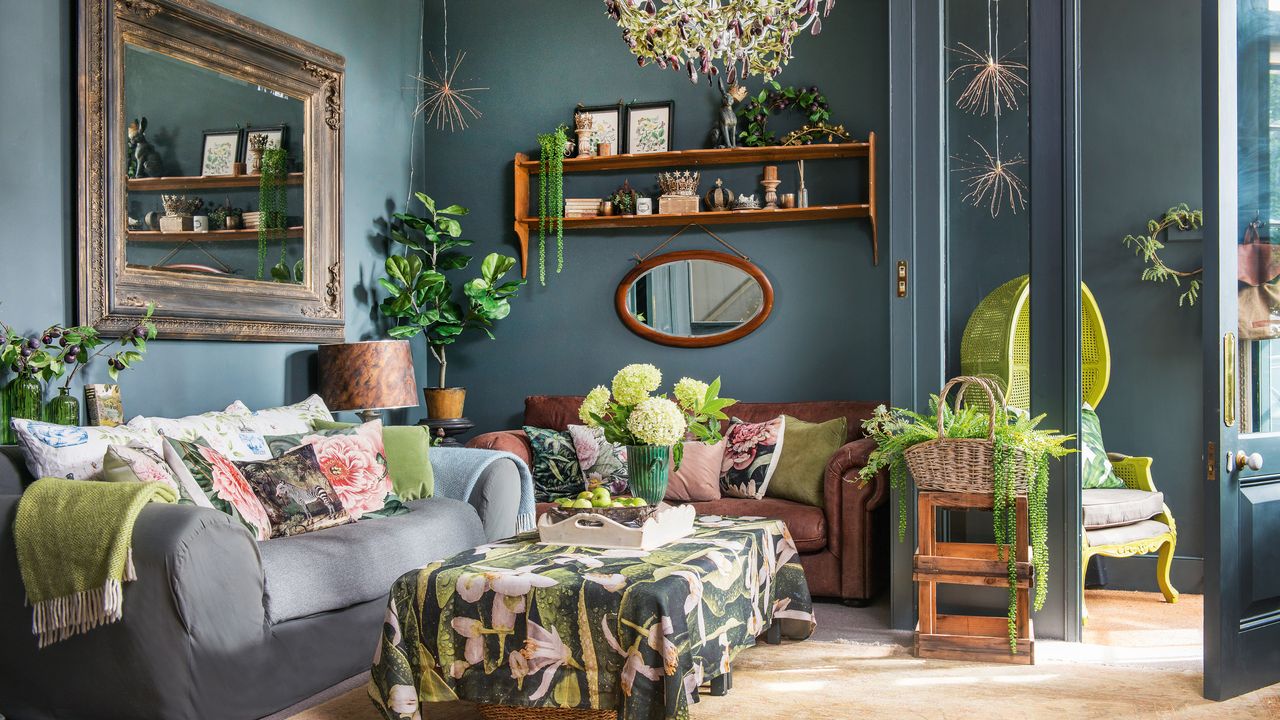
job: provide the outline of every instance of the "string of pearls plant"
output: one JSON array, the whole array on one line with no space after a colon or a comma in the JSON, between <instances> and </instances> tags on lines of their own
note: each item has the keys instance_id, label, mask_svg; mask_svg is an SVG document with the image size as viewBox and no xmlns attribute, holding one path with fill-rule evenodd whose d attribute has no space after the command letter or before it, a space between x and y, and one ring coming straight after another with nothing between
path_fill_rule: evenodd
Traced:
<instances>
[{"instance_id":1,"label":"string of pearls plant","mask_svg":"<svg viewBox=\"0 0 1280 720\"><path fill-rule=\"evenodd\" d=\"M606 11L623 30L623 38L641 67L654 63L660 68L685 72L693 83L702 75L710 79L724 72L730 85L751 75L775 78L792 56L792 43L801 33L820 34L823 20L835 6L835 0L605 0Z\"/></svg>"}]
</instances>

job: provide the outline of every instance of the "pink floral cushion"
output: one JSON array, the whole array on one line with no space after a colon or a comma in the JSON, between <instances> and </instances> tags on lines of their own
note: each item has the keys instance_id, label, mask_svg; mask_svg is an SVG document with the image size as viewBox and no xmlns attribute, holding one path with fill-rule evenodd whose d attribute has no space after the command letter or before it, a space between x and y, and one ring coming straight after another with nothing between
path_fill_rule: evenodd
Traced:
<instances>
[{"instance_id":1,"label":"pink floral cushion","mask_svg":"<svg viewBox=\"0 0 1280 720\"><path fill-rule=\"evenodd\" d=\"M171 468L178 474L180 481L189 480L199 488L209 505L239 520L257 540L267 540L271 535L271 523L267 513L247 480L235 464L218 450L192 442L169 437L167 441L174 454L165 453Z\"/></svg>"},{"instance_id":2,"label":"pink floral cushion","mask_svg":"<svg viewBox=\"0 0 1280 720\"><path fill-rule=\"evenodd\" d=\"M158 482L168 486L180 497L180 502L189 501L173 470L168 466L160 455L150 448L127 445L112 444L108 448L103 460L103 480L114 482L126 481L143 482Z\"/></svg>"},{"instance_id":3,"label":"pink floral cushion","mask_svg":"<svg viewBox=\"0 0 1280 720\"><path fill-rule=\"evenodd\" d=\"M628 492L629 483L626 446L606 441L602 428L571 424L568 428L583 476L586 489L590 490L602 485L615 495L621 495Z\"/></svg>"},{"instance_id":4,"label":"pink floral cushion","mask_svg":"<svg viewBox=\"0 0 1280 720\"><path fill-rule=\"evenodd\" d=\"M777 465L783 445L785 420L783 415L761 423L748 423L735 418L725 434L726 446L721 468L720 484L722 496L759 499L763 497Z\"/></svg>"},{"instance_id":5,"label":"pink floral cushion","mask_svg":"<svg viewBox=\"0 0 1280 720\"><path fill-rule=\"evenodd\" d=\"M394 493L386 461L381 422L377 420L350 428L317 430L302 434L269 436L264 439L272 457L279 457L303 445L313 445L321 468L348 514L354 519L370 516L381 516L409 512Z\"/></svg>"}]
</instances>

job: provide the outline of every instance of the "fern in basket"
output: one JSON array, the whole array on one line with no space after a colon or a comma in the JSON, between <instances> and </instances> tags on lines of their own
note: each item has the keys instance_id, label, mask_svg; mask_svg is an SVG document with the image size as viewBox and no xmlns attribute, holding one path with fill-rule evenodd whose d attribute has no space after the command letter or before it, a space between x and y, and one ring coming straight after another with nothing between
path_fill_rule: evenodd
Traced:
<instances>
[{"instance_id":1,"label":"fern in basket","mask_svg":"<svg viewBox=\"0 0 1280 720\"><path fill-rule=\"evenodd\" d=\"M1011 409L997 419L994 436L993 530L1001 558L1007 560L1009 579L1008 623L1011 649L1016 649L1016 501L1018 484L1016 452L1023 453L1034 473L1027 483L1029 533L1036 580L1033 606L1036 611L1042 609L1046 597L1049 566L1047 546L1047 523L1048 460L1075 452L1064 444L1074 436L1063 436L1055 430L1038 428L1045 415L1033 417ZM932 394L927 414L880 405L863 425L864 431L878 443L858 477L864 484L870 482L881 470L888 469L891 491L897 495L899 541L905 540L908 496L906 450L937 437L938 412L942 413L943 437L954 439L986 439L991 415L986 410L967 405L955 410Z\"/></svg>"}]
</instances>

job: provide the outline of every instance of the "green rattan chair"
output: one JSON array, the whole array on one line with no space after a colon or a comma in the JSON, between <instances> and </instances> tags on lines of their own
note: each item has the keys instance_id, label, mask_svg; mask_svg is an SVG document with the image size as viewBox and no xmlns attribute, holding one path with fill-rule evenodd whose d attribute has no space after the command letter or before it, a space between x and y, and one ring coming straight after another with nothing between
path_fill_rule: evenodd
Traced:
<instances>
[{"instance_id":1,"label":"green rattan chair","mask_svg":"<svg viewBox=\"0 0 1280 720\"><path fill-rule=\"evenodd\" d=\"M1030 330L1029 277L1024 275L1002 285L985 297L970 316L961 340L961 374L993 378L1004 387L1009 407L1027 410L1030 405ZM1082 573L1093 555L1126 557L1158 551L1157 582L1167 602L1176 602L1178 594L1170 582L1170 569L1176 543L1176 523L1166 504L1162 512L1149 520L1132 525L1134 532L1117 532L1115 527L1104 533L1089 529L1083 531ZM1081 283L1081 332L1082 400L1097 409L1110 381L1110 351L1105 326L1097 302L1088 287ZM1116 474L1129 489L1157 492L1151 471L1152 458L1109 454ZM966 402L985 405L985 397L966 396ZM1090 544L1090 534L1106 544Z\"/></svg>"}]
</instances>

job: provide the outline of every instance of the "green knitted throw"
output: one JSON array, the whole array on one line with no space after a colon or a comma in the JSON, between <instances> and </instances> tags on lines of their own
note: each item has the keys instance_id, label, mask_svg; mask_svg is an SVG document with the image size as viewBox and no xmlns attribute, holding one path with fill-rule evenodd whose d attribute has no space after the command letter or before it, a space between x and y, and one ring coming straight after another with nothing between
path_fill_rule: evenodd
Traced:
<instances>
[{"instance_id":1,"label":"green knitted throw","mask_svg":"<svg viewBox=\"0 0 1280 720\"><path fill-rule=\"evenodd\" d=\"M122 582L135 579L131 553L131 537L136 516L148 502L175 502L175 492L163 483L101 482L46 478L34 482L21 496L13 529L17 555L28 603L33 607L33 631L42 647L122 618Z\"/></svg>"}]
</instances>

